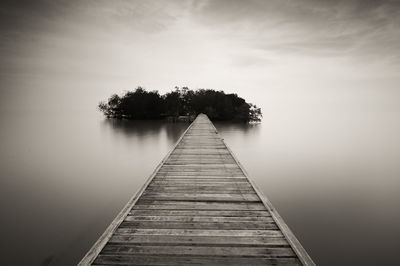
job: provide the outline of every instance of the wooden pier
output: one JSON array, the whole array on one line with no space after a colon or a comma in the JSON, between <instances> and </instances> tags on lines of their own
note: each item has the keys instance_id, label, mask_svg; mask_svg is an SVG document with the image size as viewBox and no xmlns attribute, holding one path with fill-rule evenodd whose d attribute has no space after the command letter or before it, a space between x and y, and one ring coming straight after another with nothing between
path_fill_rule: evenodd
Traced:
<instances>
[{"instance_id":1,"label":"wooden pier","mask_svg":"<svg viewBox=\"0 0 400 266\"><path fill-rule=\"evenodd\" d=\"M289 265L315 265L301 245L268 200L255 185L218 133L211 121L204 115L199 115L183 134L175 146L156 169L136 195L132 198L78 265Z\"/></svg>"}]
</instances>

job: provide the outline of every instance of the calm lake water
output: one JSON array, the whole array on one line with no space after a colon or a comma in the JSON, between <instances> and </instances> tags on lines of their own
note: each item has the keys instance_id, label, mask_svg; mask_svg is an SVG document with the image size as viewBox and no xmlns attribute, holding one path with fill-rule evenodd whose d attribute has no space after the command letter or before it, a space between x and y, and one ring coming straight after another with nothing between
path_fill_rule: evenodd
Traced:
<instances>
[{"instance_id":1,"label":"calm lake water","mask_svg":"<svg viewBox=\"0 0 400 266\"><path fill-rule=\"evenodd\" d=\"M335 113L291 114L275 114L265 117L262 124L252 125L216 123L216 127L252 177L274 205L314 260L318 265L400 265L400 258L397 253L400 236L400 213L398 205L400 201L400 124L397 112L386 111L381 113L354 113L350 116ZM128 200L138 189L177 140L188 124L173 124L157 121L120 121L104 120L98 113L78 114L51 114L37 112L1 113L0 154L1 251L2 265L73 265L77 263L105 229Z\"/></svg>"}]
</instances>

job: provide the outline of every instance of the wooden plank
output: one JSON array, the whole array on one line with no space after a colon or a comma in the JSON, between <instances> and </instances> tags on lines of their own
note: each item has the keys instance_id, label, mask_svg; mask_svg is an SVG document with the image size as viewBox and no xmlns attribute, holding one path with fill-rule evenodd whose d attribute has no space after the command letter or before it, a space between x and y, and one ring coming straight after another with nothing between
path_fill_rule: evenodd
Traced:
<instances>
[{"instance_id":1,"label":"wooden plank","mask_svg":"<svg viewBox=\"0 0 400 266\"><path fill-rule=\"evenodd\" d=\"M163 171L165 169L180 169L182 170L195 168L196 170L200 168L200 170L222 170L219 168L223 167L223 171L231 169L235 169L241 172L241 170L236 163L234 164L220 164L214 165L204 166L201 164L196 163L194 164L190 164L178 167L177 166L165 165L162 166L159 171Z\"/></svg>"},{"instance_id":2,"label":"wooden plank","mask_svg":"<svg viewBox=\"0 0 400 266\"><path fill-rule=\"evenodd\" d=\"M206 174L202 175L193 176L185 175L157 175L154 180L155 181L175 180L180 181L178 180L194 181L192 182L201 181L207 181L211 182L218 181L241 182L245 182L248 183L248 181L244 176L240 176L224 175L226 176L219 175L219 176L211 174Z\"/></svg>"},{"instance_id":3,"label":"wooden plank","mask_svg":"<svg viewBox=\"0 0 400 266\"><path fill-rule=\"evenodd\" d=\"M164 255L186 255L209 256L222 256L239 257L243 256L250 257L294 257L295 255L291 248L283 247L232 247L210 246L175 246L172 248L171 246L149 245L145 246L139 245L122 245L108 244L103 250L103 254L117 254L121 255L126 254L141 254Z\"/></svg>"},{"instance_id":4,"label":"wooden plank","mask_svg":"<svg viewBox=\"0 0 400 266\"><path fill-rule=\"evenodd\" d=\"M184 172L184 173L189 172L195 172L193 173L204 172L227 173L236 173L243 174L241 170L237 168L229 167L225 167L225 165L223 164L215 164L207 165L199 164L196 166L191 165L187 165L181 164L183 165L164 165L159 171L159 173ZM216 167L211 167L214 166Z\"/></svg>"},{"instance_id":5,"label":"wooden plank","mask_svg":"<svg viewBox=\"0 0 400 266\"><path fill-rule=\"evenodd\" d=\"M278 230L249 230L245 229L239 230L234 230L212 229L207 230L197 229L199 230L193 229L147 229L125 228L119 228L116 230L116 234L140 235L168 235L181 236L179 235L188 236L254 236L277 237L281 237L284 235Z\"/></svg>"},{"instance_id":6,"label":"wooden plank","mask_svg":"<svg viewBox=\"0 0 400 266\"><path fill-rule=\"evenodd\" d=\"M177 157L179 156L170 157L166 162L193 162L190 164L195 164L193 163L199 164L204 162L205 161L210 161L215 162L221 164L230 164L235 160L231 157L221 156L207 156L207 157L203 155L193 156L191 155L192 157L187 156L186 158L181 156ZM229 163L223 162L225 161L230 161Z\"/></svg>"},{"instance_id":7,"label":"wooden plank","mask_svg":"<svg viewBox=\"0 0 400 266\"><path fill-rule=\"evenodd\" d=\"M179 245L202 246L206 245L238 247L239 246L256 246L260 247L264 246L271 247L279 247L290 246L283 236L279 237L257 236L196 236L178 235L180 236L172 235L120 235L114 234L108 243L123 245L137 244L146 245L156 244L171 245Z\"/></svg>"},{"instance_id":8,"label":"wooden plank","mask_svg":"<svg viewBox=\"0 0 400 266\"><path fill-rule=\"evenodd\" d=\"M178 181L169 181L163 180L165 181L156 181L152 183L149 187L150 188L183 188L188 187L186 188L196 187L200 189L204 187L209 187L210 183L211 183L212 186L217 189L222 189L225 185L226 187L234 189L234 188L241 189L249 189L252 187L248 187L246 182L232 182L224 181L212 182L208 182L205 180L201 180L196 182Z\"/></svg>"},{"instance_id":9,"label":"wooden plank","mask_svg":"<svg viewBox=\"0 0 400 266\"><path fill-rule=\"evenodd\" d=\"M212 217L216 216L229 217L241 217L239 218L245 217L249 218L254 217L260 217L271 216L269 212L265 210L258 211L242 210L184 210L141 210L131 209L130 215L144 216L145 215L159 215L164 216L168 215L175 216L212 216Z\"/></svg>"},{"instance_id":10,"label":"wooden plank","mask_svg":"<svg viewBox=\"0 0 400 266\"><path fill-rule=\"evenodd\" d=\"M263 221L251 221L231 222L227 223L227 222L181 222L157 221L130 221L124 220L119 227L121 229L125 228L134 229L184 229L219 230L239 230L243 229L250 230L277 230L278 228L275 223L266 223Z\"/></svg>"},{"instance_id":11,"label":"wooden plank","mask_svg":"<svg viewBox=\"0 0 400 266\"><path fill-rule=\"evenodd\" d=\"M205 155L230 155L228 151L222 149L218 150L204 149L205 150L195 149L180 149L173 152L173 155L179 154L182 155L200 155L198 156Z\"/></svg>"},{"instance_id":12,"label":"wooden plank","mask_svg":"<svg viewBox=\"0 0 400 266\"><path fill-rule=\"evenodd\" d=\"M162 189L166 190L183 189L196 189L199 191L208 189L213 190L219 191L240 190L246 190L255 191L248 183L242 182L212 182L212 184L205 183L201 183L177 182L159 181L161 182L154 182L149 185L148 189L151 190Z\"/></svg>"},{"instance_id":13,"label":"wooden plank","mask_svg":"<svg viewBox=\"0 0 400 266\"><path fill-rule=\"evenodd\" d=\"M222 178L223 177L240 177L244 178L245 177L242 173L236 172L225 172L205 171L187 171L183 172L176 171L172 172L159 172L156 177L171 177L175 176L177 177L179 176L194 177L213 176Z\"/></svg>"},{"instance_id":14,"label":"wooden plank","mask_svg":"<svg viewBox=\"0 0 400 266\"><path fill-rule=\"evenodd\" d=\"M239 189L233 190L235 189L227 190L221 190L223 189L218 190L214 188L209 189L193 188L185 188L185 186L182 190L174 188L175 189L167 189L163 188L157 189L153 189L153 188L146 190L146 195L150 195L154 196L153 192L162 193L173 193L177 194L186 195L186 193L194 193L204 195L219 195L222 193L226 193L223 195L237 195L239 196L243 194L247 194L258 195L251 190L237 190ZM259 199L256 200L259 201Z\"/></svg>"},{"instance_id":15,"label":"wooden plank","mask_svg":"<svg viewBox=\"0 0 400 266\"><path fill-rule=\"evenodd\" d=\"M259 202L260 200L256 193L248 194L236 194L238 193L232 194L225 193L223 194L217 194L195 193L175 193L171 192L167 193L161 192L146 192L142 197L143 200L151 199L158 200L172 200L176 201L181 200L191 200L212 201L216 202L221 201L240 201Z\"/></svg>"},{"instance_id":16,"label":"wooden plank","mask_svg":"<svg viewBox=\"0 0 400 266\"><path fill-rule=\"evenodd\" d=\"M235 203L229 202L220 203L212 202L203 202L197 201L193 202L187 201L170 201L140 200L132 209L155 209L184 210L184 209L191 210L193 209L198 210L266 210L265 206L261 203L253 203L233 202Z\"/></svg>"},{"instance_id":17,"label":"wooden plank","mask_svg":"<svg viewBox=\"0 0 400 266\"><path fill-rule=\"evenodd\" d=\"M182 166L173 166L176 168L167 168L165 167L158 172L158 174L163 175L171 175L169 174L176 175L181 175L181 174L185 175L189 175L208 174L213 173L212 175L216 174L218 175L223 174L221 175L232 174L237 174L241 176L243 176L243 175L242 171L235 169L224 169L223 165L220 169L190 168L191 167L185 168Z\"/></svg>"},{"instance_id":18,"label":"wooden plank","mask_svg":"<svg viewBox=\"0 0 400 266\"><path fill-rule=\"evenodd\" d=\"M202 210L265 210L265 207L262 205L256 205L248 206L236 205L238 206L228 205L223 206L221 205L201 205L195 206L189 203L191 203L192 202L188 202L185 204L173 205L169 205L157 204L159 205L151 204L138 204L133 207L133 209L142 210L146 209L151 210L149 209L166 210L189 210L193 209Z\"/></svg>"},{"instance_id":19,"label":"wooden plank","mask_svg":"<svg viewBox=\"0 0 400 266\"><path fill-rule=\"evenodd\" d=\"M179 154L175 153L170 155L169 159L184 159L182 160L189 159L200 159L204 158L217 159L229 158L229 159L233 158L231 154L221 154L215 155L211 154L193 155L187 155Z\"/></svg>"},{"instance_id":20,"label":"wooden plank","mask_svg":"<svg viewBox=\"0 0 400 266\"><path fill-rule=\"evenodd\" d=\"M194 215L188 216L170 216L172 215L166 216L143 216L136 215L132 216L127 216L124 221L151 221L182 222L209 222L228 223L233 222L256 221L261 221L264 223L274 223L274 220L270 216L258 217L260 216L246 217L242 217L208 216L192 216Z\"/></svg>"},{"instance_id":21,"label":"wooden plank","mask_svg":"<svg viewBox=\"0 0 400 266\"><path fill-rule=\"evenodd\" d=\"M230 185L237 184L237 185L242 184L250 184L245 180L225 179L226 180L220 179L215 180L205 179L196 179L190 180L180 179L182 180L174 179L161 178L156 180L155 180L150 184L153 185L159 185L178 186L199 185L206 184L210 184L216 186Z\"/></svg>"},{"instance_id":22,"label":"wooden plank","mask_svg":"<svg viewBox=\"0 0 400 266\"><path fill-rule=\"evenodd\" d=\"M200 265L271 265L301 265L297 258L259 258L227 257L220 257L216 256L212 257L198 256L158 256L160 255L152 256L130 255L101 255L96 259L95 264L102 265L106 264L107 265L187 265L191 264Z\"/></svg>"},{"instance_id":23,"label":"wooden plank","mask_svg":"<svg viewBox=\"0 0 400 266\"><path fill-rule=\"evenodd\" d=\"M192 180L192 181L181 179L182 180L172 179L158 179L153 181L150 185L151 186L175 186L173 187L180 186L200 186L204 185L221 186L237 186L238 188L246 186L250 184L245 180L216 180L204 179Z\"/></svg>"},{"instance_id":24,"label":"wooden plank","mask_svg":"<svg viewBox=\"0 0 400 266\"><path fill-rule=\"evenodd\" d=\"M223 193L229 194L230 195L234 194L238 195L243 194L249 194L253 193L253 195L256 195L253 190L249 189L225 189L225 190L221 187L219 187L219 189L214 188L210 188L190 187L183 187L179 188L173 187L171 190L171 187L167 188L160 187L156 188L153 187L146 190L147 195L149 195L153 192L170 193L184 194L188 193L205 194L203 195L209 194L213 194L217 195Z\"/></svg>"},{"instance_id":25,"label":"wooden plank","mask_svg":"<svg viewBox=\"0 0 400 266\"><path fill-rule=\"evenodd\" d=\"M199 165L202 167L217 166L221 166L225 164L229 164L235 161L231 158L227 159L222 159L202 158L198 158L196 159L175 159L169 160L165 162L165 166L176 166L174 167L181 166L190 166L194 164L195 163Z\"/></svg>"}]
</instances>

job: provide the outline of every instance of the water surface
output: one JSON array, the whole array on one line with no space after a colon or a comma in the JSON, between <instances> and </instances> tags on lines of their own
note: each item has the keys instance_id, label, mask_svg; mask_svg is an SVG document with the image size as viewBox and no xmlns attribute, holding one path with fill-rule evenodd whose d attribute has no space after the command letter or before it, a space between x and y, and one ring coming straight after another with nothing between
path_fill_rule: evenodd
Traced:
<instances>
[{"instance_id":1,"label":"water surface","mask_svg":"<svg viewBox=\"0 0 400 266\"><path fill-rule=\"evenodd\" d=\"M298 124L291 113L291 120L283 114L270 114L276 119L266 118L262 124L251 125L224 123L216 123L216 127L252 177L274 205L318 265L398 265L397 245L400 234L400 216L398 206L400 192L399 173L400 145L398 139L400 128L396 113L385 112L366 118L361 114L354 113L346 119L337 119L338 113L310 114L295 114L303 117ZM171 124L160 121L136 121L106 120L96 113L76 115L62 113L14 112L1 115L0 156L0 201L2 212L1 227L2 243L1 254L4 265L73 265L79 261L129 199L140 187L184 131L189 124Z\"/></svg>"}]
</instances>

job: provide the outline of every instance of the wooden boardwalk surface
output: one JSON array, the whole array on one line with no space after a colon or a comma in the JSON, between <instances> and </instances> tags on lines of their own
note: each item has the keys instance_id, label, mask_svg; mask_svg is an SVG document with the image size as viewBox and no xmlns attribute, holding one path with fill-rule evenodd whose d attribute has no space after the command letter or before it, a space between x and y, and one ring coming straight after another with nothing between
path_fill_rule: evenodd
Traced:
<instances>
[{"instance_id":1,"label":"wooden boardwalk surface","mask_svg":"<svg viewBox=\"0 0 400 266\"><path fill-rule=\"evenodd\" d=\"M136 196L132 198L104 233L82 260L79 265L315 265L270 203L257 188L217 132L210 120L204 115L199 115L182 136L174 148L160 164Z\"/></svg>"}]
</instances>

